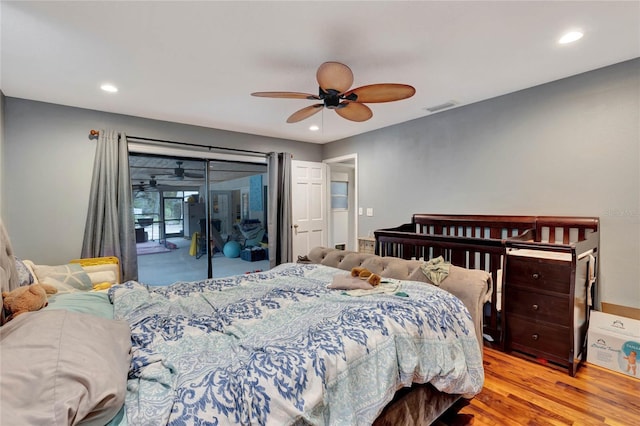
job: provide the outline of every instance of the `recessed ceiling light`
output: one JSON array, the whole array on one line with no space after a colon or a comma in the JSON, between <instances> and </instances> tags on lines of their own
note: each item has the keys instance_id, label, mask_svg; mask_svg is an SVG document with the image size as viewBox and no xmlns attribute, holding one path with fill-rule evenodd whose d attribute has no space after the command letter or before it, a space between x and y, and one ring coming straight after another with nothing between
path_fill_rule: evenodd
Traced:
<instances>
[{"instance_id":1,"label":"recessed ceiling light","mask_svg":"<svg viewBox=\"0 0 640 426\"><path fill-rule=\"evenodd\" d=\"M583 37L583 33L579 31L570 31L563 35L558 41L559 44L566 44L571 43L580 39Z\"/></svg>"},{"instance_id":2,"label":"recessed ceiling light","mask_svg":"<svg viewBox=\"0 0 640 426\"><path fill-rule=\"evenodd\" d=\"M102 84L101 87L102 90L110 93L114 93L118 92L118 88L115 86L111 84L105 83L106 84Z\"/></svg>"},{"instance_id":3,"label":"recessed ceiling light","mask_svg":"<svg viewBox=\"0 0 640 426\"><path fill-rule=\"evenodd\" d=\"M319 130L319 126L315 125L311 125L309 128L310 131L317 131Z\"/></svg>"}]
</instances>

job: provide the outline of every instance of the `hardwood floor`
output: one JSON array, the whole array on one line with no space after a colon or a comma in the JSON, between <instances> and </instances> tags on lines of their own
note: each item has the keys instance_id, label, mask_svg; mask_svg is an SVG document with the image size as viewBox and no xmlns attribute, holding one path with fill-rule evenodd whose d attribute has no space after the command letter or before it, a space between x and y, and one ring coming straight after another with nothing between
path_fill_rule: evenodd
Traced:
<instances>
[{"instance_id":1,"label":"hardwood floor","mask_svg":"<svg viewBox=\"0 0 640 426\"><path fill-rule=\"evenodd\" d=\"M489 348L484 348L485 383L483 390L467 405L460 410L456 421L446 423L453 424L493 425L622 425L627 426L640 425L640 380L625 376L591 364L584 364L578 371L575 377L571 377L564 371L541 365L535 362Z\"/></svg>"}]
</instances>

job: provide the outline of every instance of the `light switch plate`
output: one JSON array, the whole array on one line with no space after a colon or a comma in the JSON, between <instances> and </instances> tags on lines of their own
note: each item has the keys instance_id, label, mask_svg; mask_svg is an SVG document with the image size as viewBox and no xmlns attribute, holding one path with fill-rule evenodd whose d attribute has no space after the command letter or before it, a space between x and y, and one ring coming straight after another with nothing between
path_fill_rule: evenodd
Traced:
<instances>
[{"instance_id":1,"label":"light switch plate","mask_svg":"<svg viewBox=\"0 0 640 426\"><path fill-rule=\"evenodd\" d=\"M373 216L373 208L367 208L366 213L367 216Z\"/></svg>"},{"instance_id":2,"label":"light switch plate","mask_svg":"<svg viewBox=\"0 0 640 426\"><path fill-rule=\"evenodd\" d=\"M363 208L361 207L358 208L358 213L359 215L363 215Z\"/></svg>"}]
</instances>

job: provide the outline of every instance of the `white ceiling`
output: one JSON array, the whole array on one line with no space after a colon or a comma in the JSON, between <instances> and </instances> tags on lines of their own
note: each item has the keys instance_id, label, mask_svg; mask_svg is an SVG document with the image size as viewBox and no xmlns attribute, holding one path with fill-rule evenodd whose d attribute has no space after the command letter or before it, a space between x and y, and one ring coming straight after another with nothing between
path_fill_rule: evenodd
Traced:
<instances>
[{"instance_id":1,"label":"white ceiling","mask_svg":"<svg viewBox=\"0 0 640 426\"><path fill-rule=\"evenodd\" d=\"M1 0L1 90L7 96L182 123L309 142L324 143L429 115L425 108L452 101L462 106L640 56L640 1L497 1L439 1L303 1L199 1L12 2ZM403 83L413 85L418 92L410 99L382 104L369 104L375 116L364 123L349 122L327 109L302 122L288 125L285 121L291 113L316 101L251 97L253 91L292 91L317 93L316 69L323 62L332 60L346 63L354 72L354 87L376 83ZM577 27L586 35L573 45L559 45L556 40L566 31ZM98 86L109 81L120 88L118 94L103 93ZM317 133L307 130L312 123L322 127Z\"/></svg>"}]
</instances>

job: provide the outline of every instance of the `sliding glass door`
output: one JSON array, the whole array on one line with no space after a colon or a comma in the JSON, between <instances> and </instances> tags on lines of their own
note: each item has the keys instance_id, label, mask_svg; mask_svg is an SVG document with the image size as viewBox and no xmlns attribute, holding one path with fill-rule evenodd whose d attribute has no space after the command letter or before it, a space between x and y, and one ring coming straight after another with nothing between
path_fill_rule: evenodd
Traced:
<instances>
[{"instance_id":1,"label":"sliding glass door","mask_svg":"<svg viewBox=\"0 0 640 426\"><path fill-rule=\"evenodd\" d=\"M211 277L220 277L268 269L267 228L266 216L267 164L260 164L131 153L130 162L138 256L139 282L151 285L166 285L178 281L202 280Z\"/></svg>"},{"instance_id":2,"label":"sliding glass door","mask_svg":"<svg viewBox=\"0 0 640 426\"><path fill-rule=\"evenodd\" d=\"M267 244L268 240L267 230L265 188L267 184L267 165L261 164L209 160L209 208L211 220L210 227L213 275L215 277L226 276L269 269Z\"/></svg>"},{"instance_id":3,"label":"sliding glass door","mask_svg":"<svg viewBox=\"0 0 640 426\"><path fill-rule=\"evenodd\" d=\"M134 212L136 227L136 244L138 259L138 278L140 282L151 285L165 285L181 280L199 280L208 278L208 270L206 241L201 244L200 220L206 218L206 160L175 157L130 154L130 168L132 184ZM202 207L199 211L195 206Z\"/></svg>"}]
</instances>

